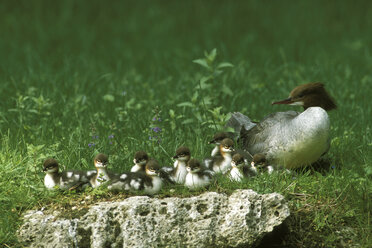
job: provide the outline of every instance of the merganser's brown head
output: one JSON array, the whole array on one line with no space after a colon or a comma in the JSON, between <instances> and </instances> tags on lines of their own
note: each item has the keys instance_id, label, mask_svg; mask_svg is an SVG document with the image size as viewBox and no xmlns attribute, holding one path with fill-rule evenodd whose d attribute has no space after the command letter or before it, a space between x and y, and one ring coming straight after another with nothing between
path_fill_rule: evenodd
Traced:
<instances>
[{"instance_id":1,"label":"merganser's brown head","mask_svg":"<svg viewBox=\"0 0 372 248\"><path fill-rule=\"evenodd\" d=\"M298 105L303 106L304 110L310 107L320 107L327 111L334 109L337 107L334 101L326 91L323 84L324 83L316 82L314 83L309 83L298 86L292 90L288 98L281 101L274 102L271 104L281 104Z\"/></svg>"},{"instance_id":2,"label":"merganser's brown head","mask_svg":"<svg viewBox=\"0 0 372 248\"><path fill-rule=\"evenodd\" d=\"M108 163L108 156L102 153L98 153L94 159L94 163L96 168L103 168L107 167Z\"/></svg>"},{"instance_id":3,"label":"merganser's brown head","mask_svg":"<svg viewBox=\"0 0 372 248\"><path fill-rule=\"evenodd\" d=\"M231 163L232 167L240 167L244 165L245 163L244 157L241 154L237 153L232 157L232 159Z\"/></svg>"},{"instance_id":4,"label":"merganser's brown head","mask_svg":"<svg viewBox=\"0 0 372 248\"><path fill-rule=\"evenodd\" d=\"M58 172L59 168L59 164L58 164L57 160L56 160L52 158L48 158L50 159L46 159L43 164L43 171L47 173L54 173Z\"/></svg>"},{"instance_id":5,"label":"merganser's brown head","mask_svg":"<svg viewBox=\"0 0 372 248\"><path fill-rule=\"evenodd\" d=\"M224 153L231 153L235 151L234 148L234 144L233 140L229 138L226 138L222 140L220 144L220 152L223 156Z\"/></svg>"},{"instance_id":6,"label":"merganser's brown head","mask_svg":"<svg viewBox=\"0 0 372 248\"><path fill-rule=\"evenodd\" d=\"M149 159L149 158L146 152L144 151L137 151L134 156L134 158L133 162L136 164L142 165L146 165L146 164Z\"/></svg>"},{"instance_id":7,"label":"merganser's brown head","mask_svg":"<svg viewBox=\"0 0 372 248\"><path fill-rule=\"evenodd\" d=\"M159 175L160 169L160 167L157 160L153 159L151 159L147 162L146 167L146 174L150 176L155 176Z\"/></svg>"},{"instance_id":8,"label":"merganser's brown head","mask_svg":"<svg viewBox=\"0 0 372 248\"><path fill-rule=\"evenodd\" d=\"M186 170L189 172L193 173L197 173L198 172L201 170L202 166L199 160L195 159L192 159L188 162Z\"/></svg>"},{"instance_id":9,"label":"merganser's brown head","mask_svg":"<svg viewBox=\"0 0 372 248\"><path fill-rule=\"evenodd\" d=\"M259 153L253 156L251 164L252 166L265 167L267 162L266 159L266 158L265 154Z\"/></svg>"},{"instance_id":10,"label":"merganser's brown head","mask_svg":"<svg viewBox=\"0 0 372 248\"><path fill-rule=\"evenodd\" d=\"M189 148L185 146L183 146L179 147L176 151L176 155L172 157L174 158L172 159L176 159L180 161L189 161L191 154L190 150Z\"/></svg>"}]
</instances>

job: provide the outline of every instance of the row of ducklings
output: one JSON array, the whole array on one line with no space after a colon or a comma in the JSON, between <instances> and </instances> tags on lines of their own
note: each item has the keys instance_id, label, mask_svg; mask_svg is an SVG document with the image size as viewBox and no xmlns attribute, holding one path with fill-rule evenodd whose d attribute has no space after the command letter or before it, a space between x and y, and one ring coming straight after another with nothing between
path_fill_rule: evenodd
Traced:
<instances>
[{"instance_id":1,"label":"row of ducklings","mask_svg":"<svg viewBox=\"0 0 372 248\"><path fill-rule=\"evenodd\" d=\"M228 138L226 133L217 133L209 143L215 144L215 148L212 150L211 157L203 160L202 162L196 159L191 159L191 153L189 148L184 146L177 149L175 154L173 167L160 167L158 161L149 157L146 152L142 151L136 152L133 159L134 164L130 172L120 173L122 174L113 173L107 170L108 160L108 156L101 153L94 158L94 163L96 170L84 171L67 171L59 172L59 166L57 160L50 158L44 162L44 171L46 174L44 181L45 186L49 189L59 188L64 190L68 189L70 190L82 187L90 186L94 188L98 187L103 183L107 184L108 190L119 191L135 191L142 190L147 194L155 194L159 192L162 186L164 181L174 184L181 184L191 189L199 188L208 186L216 173L226 174L233 181L241 181L243 178L257 175L257 166L263 167L265 164L265 157L260 154L254 155L250 164L243 151L236 152L234 148L234 143L232 139ZM266 166L270 174L273 168Z\"/></svg>"}]
</instances>

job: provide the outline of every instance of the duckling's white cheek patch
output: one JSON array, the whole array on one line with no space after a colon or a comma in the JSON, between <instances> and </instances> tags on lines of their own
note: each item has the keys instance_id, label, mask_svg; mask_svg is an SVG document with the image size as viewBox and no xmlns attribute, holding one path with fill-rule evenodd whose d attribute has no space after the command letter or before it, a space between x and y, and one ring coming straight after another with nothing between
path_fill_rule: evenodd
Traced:
<instances>
[{"instance_id":1,"label":"duckling's white cheek patch","mask_svg":"<svg viewBox=\"0 0 372 248\"><path fill-rule=\"evenodd\" d=\"M68 172L67 175L67 177L70 177L68 178L72 177L73 173L72 172Z\"/></svg>"},{"instance_id":2,"label":"duckling's white cheek patch","mask_svg":"<svg viewBox=\"0 0 372 248\"><path fill-rule=\"evenodd\" d=\"M95 172L96 171L88 171L87 174L88 177L93 175Z\"/></svg>"},{"instance_id":3,"label":"duckling's white cheek patch","mask_svg":"<svg viewBox=\"0 0 372 248\"><path fill-rule=\"evenodd\" d=\"M124 174L120 176L120 179L126 179L128 177L126 176L128 175Z\"/></svg>"},{"instance_id":4,"label":"duckling's white cheek patch","mask_svg":"<svg viewBox=\"0 0 372 248\"><path fill-rule=\"evenodd\" d=\"M51 189L56 185L53 179L51 178L53 177L47 176L46 175L44 182L45 186L50 189Z\"/></svg>"}]
</instances>

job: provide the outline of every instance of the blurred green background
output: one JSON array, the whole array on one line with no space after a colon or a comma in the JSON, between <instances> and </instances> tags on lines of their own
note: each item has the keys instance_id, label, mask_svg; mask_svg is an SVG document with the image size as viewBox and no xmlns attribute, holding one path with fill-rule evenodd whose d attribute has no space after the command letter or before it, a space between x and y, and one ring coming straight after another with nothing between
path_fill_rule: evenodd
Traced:
<instances>
[{"instance_id":1,"label":"blurred green background","mask_svg":"<svg viewBox=\"0 0 372 248\"><path fill-rule=\"evenodd\" d=\"M323 178L308 174L296 192L310 191L321 194L325 202L331 198L344 207L337 210L332 219L326 218L331 210L327 208L302 220L314 238L310 238L300 231L291 245L298 247L332 246L347 242L361 245L368 244L370 237L371 183L371 124L372 109L369 101L372 96L372 3L368 1L115 1L0 1L0 131L1 135L0 152L0 202L2 206L0 224L0 244L16 245L15 230L19 224L19 216L24 210L41 205L57 196L45 191L42 184L41 162L47 157L54 156L68 169L91 169L94 153L104 152L110 155L111 170L122 171L129 168L135 151L145 149L165 165L173 163L170 158L179 145L189 145L195 157L206 157L212 148L206 144L216 130L220 129L230 112L240 111L258 121L271 112L296 108L285 106L271 106L271 102L285 98L293 87L302 83L323 81L338 105L338 109L330 113L332 129L332 147L327 156L336 171L328 172ZM210 72L191 61L204 57L204 51L209 52L217 48L217 63L225 61L234 64L233 68L224 68L223 73L201 87L199 80ZM351 235L341 242L337 235L332 233L340 226L350 227L361 239ZM287 196L285 190L274 185L265 187L257 180L249 186L260 192L280 191ZM161 127L161 132L154 133L153 127ZM292 206L297 212L302 206L296 204ZM345 191L338 191L347 184Z\"/></svg>"}]
</instances>

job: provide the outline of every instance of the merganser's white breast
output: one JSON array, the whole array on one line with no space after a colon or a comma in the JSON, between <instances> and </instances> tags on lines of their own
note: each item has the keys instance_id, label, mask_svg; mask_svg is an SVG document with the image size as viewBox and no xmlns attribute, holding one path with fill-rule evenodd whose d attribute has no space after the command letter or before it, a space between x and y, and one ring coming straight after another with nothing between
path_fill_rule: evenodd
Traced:
<instances>
[{"instance_id":1,"label":"merganser's white breast","mask_svg":"<svg viewBox=\"0 0 372 248\"><path fill-rule=\"evenodd\" d=\"M56 184L55 179L54 181L53 175L52 175L48 173L48 174L45 175L44 180L44 184L46 188L51 189L55 189L53 188L59 184Z\"/></svg>"},{"instance_id":2,"label":"merganser's white breast","mask_svg":"<svg viewBox=\"0 0 372 248\"><path fill-rule=\"evenodd\" d=\"M177 161L177 164L175 168L173 173L172 173L171 177L174 182L178 184L184 184L187 173L186 167L186 163L183 161Z\"/></svg>"},{"instance_id":3,"label":"merganser's white breast","mask_svg":"<svg viewBox=\"0 0 372 248\"><path fill-rule=\"evenodd\" d=\"M238 181L238 182L242 181L243 177L244 177L240 170L236 167L232 167L230 171L230 172L229 176L232 181Z\"/></svg>"},{"instance_id":4,"label":"merganser's white breast","mask_svg":"<svg viewBox=\"0 0 372 248\"><path fill-rule=\"evenodd\" d=\"M195 173L188 173L185 179L185 186L189 188L190 189L194 189L207 186L210 182L211 179L210 176L206 175L201 175L201 176Z\"/></svg>"},{"instance_id":5,"label":"merganser's white breast","mask_svg":"<svg viewBox=\"0 0 372 248\"><path fill-rule=\"evenodd\" d=\"M248 149L252 154L261 153L265 153L267 158L271 164L283 165L287 168L296 168L313 163L323 154L329 149L329 132L330 126L328 114L325 110L319 107L311 107L300 113L292 111L284 112L279 112L271 115L258 124L256 130L254 130Z\"/></svg>"},{"instance_id":6,"label":"merganser's white breast","mask_svg":"<svg viewBox=\"0 0 372 248\"><path fill-rule=\"evenodd\" d=\"M154 177L152 177L152 186L149 186L145 185L144 188L145 193L152 195L157 193L161 190L162 186L162 182L161 178L160 178L156 176Z\"/></svg>"}]
</instances>

